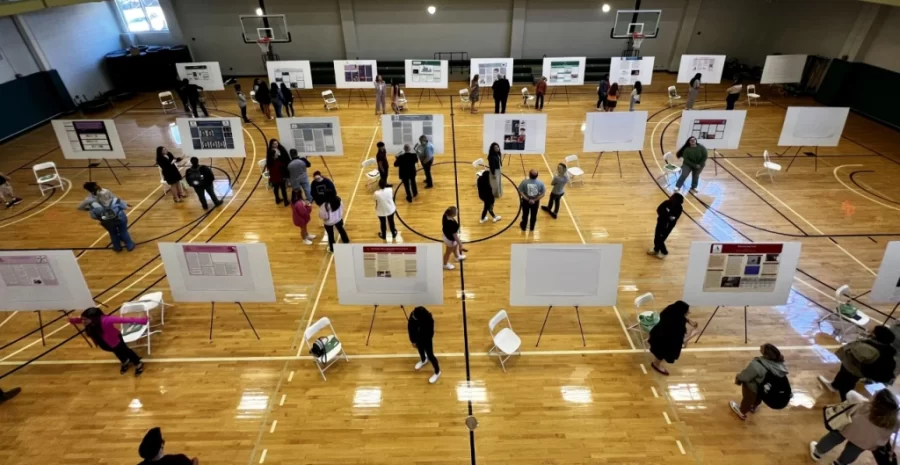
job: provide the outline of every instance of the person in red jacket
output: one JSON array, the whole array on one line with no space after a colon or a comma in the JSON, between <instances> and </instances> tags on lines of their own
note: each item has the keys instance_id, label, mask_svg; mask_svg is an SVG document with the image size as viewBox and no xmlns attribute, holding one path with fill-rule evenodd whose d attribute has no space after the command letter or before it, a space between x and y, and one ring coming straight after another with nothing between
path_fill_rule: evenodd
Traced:
<instances>
[{"instance_id":1,"label":"person in red jacket","mask_svg":"<svg viewBox=\"0 0 900 465\"><path fill-rule=\"evenodd\" d=\"M304 244L309 245L313 244L312 240L317 237L308 233L307 226L310 220L311 204L298 196L294 201L292 205L292 216L294 225L300 228Z\"/></svg>"},{"instance_id":2,"label":"person in red jacket","mask_svg":"<svg viewBox=\"0 0 900 465\"><path fill-rule=\"evenodd\" d=\"M96 345L102 350L113 353L121 362L120 373L125 374L131 365L135 365L135 376L140 376L144 370L144 365L140 358L124 341L121 332L114 326L118 324L148 324L148 318L131 318L106 315L98 308L92 307L85 310L79 318L70 318L69 323L74 324L84 324L84 332L88 334Z\"/></svg>"},{"instance_id":3,"label":"person in red jacket","mask_svg":"<svg viewBox=\"0 0 900 465\"><path fill-rule=\"evenodd\" d=\"M287 167L290 162L290 157L285 147L280 145L279 141L274 138L270 140L267 152L266 165L266 170L269 176L269 182L273 189L275 198L275 203L278 204L283 202L284 206L291 206L287 194L286 186L289 175ZM279 190L282 195L279 197Z\"/></svg>"}]
</instances>

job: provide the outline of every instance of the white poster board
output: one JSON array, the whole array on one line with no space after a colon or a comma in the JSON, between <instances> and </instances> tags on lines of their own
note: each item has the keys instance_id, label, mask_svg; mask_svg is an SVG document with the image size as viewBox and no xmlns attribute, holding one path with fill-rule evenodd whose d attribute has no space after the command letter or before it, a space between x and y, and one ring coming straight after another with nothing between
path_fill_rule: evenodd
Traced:
<instances>
[{"instance_id":1,"label":"white poster board","mask_svg":"<svg viewBox=\"0 0 900 465\"><path fill-rule=\"evenodd\" d=\"M424 244L420 243L396 245L388 244L334 244L334 256L339 305L443 305L443 280L442 245L436 243Z\"/></svg>"},{"instance_id":2,"label":"white poster board","mask_svg":"<svg viewBox=\"0 0 900 465\"><path fill-rule=\"evenodd\" d=\"M845 107L788 107L778 144L782 146L832 147L838 145L849 113L849 108Z\"/></svg>"},{"instance_id":3,"label":"white poster board","mask_svg":"<svg viewBox=\"0 0 900 465\"><path fill-rule=\"evenodd\" d=\"M178 302L275 302L275 292L265 243L159 243L159 247L173 299Z\"/></svg>"},{"instance_id":4,"label":"white poster board","mask_svg":"<svg viewBox=\"0 0 900 465\"><path fill-rule=\"evenodd\" d=\"M584 85L585 64L586 57L567 57L549 58L545 57L543 60L543 76L547 78L548 86L567 86Z\"/></svg>"},{"instance_id":5,"label":"white poster board","mask_svg":"<svg viewBox=\"0 0 900 465\"><path fill-rule=\"evenodd\" d=\"M0 311L20 311L84 309L96 306L73 252L69 250L39 250L35 251L0 251Z\"/></svg>"},{"instance_id":6,"label":"white poster board","mask_svg":"<svg viewBox=\"0 0 900 465\"><path fill-rule=\"evenodd\" d=\"M632 112L587 112L583 148L584 152L637 151L643 149L648 115L648 111L636 111Z\"/></svg>"},{"instance_id":7,"label":"white poster board","mask_svg":"<svg viewBox=\"0 0 900 465\"><path fill-rule=\"evenodd\" d=\"M492 86L495 80L499 79L499 76L506 76L512 83L513 69L513 58L476 58L470 60L470 72L469 83L477 74L479 77L479 86L483 88Z\"/></svg>"},{"instance_id":8,"label":"white poster board","mask_svg":"<svg viewBox=\"0 0 900 465\"><path fill-rule=\"evenodd\" d=\"M802 78L807 59L807 55L804 54L800 55L767 55L760 82L762 84L793 83L800 83Z\"/></svg>"},{"instance_id":9,"label":"white poster board","mask_svg":"<svg viewBox=\"0 0 900 465\"><path fill-rule=\"evenodd\" d=\"M878 304L896 303L900 301L900 241L893 241L888 243L876 278L869 298L871 302Z\"/></svg>"},{"instance_id":10,"label":"white poster board","mask_svg":"<svg viewBox=\"0 0 900 465\"><path fill-rule=\"evenodd\" d=\"M711 306L774 306L787 304L792 282L799 259L801 247L801 242L769 243L739 243L693 242L690 247L689 260L682 299L690 305Z\"/></svg>"},{"instance_id":11,"label":"white poster board","mask_svg":"<svg viewBox=\"0 0 900 465\"><path fill-rule=\"evenodd\" d=\"M512 244L511 248L510 271L510 306L546 306L550 305L595 306L611 306L616 304L622 249L622 244Z\"/></svg>"},{"instance_id":12,"label":"white poster board","mask_svg":"<svg viewBox=\"0 0 900 465\"><path fill-rule=\"evenodd\" d=\"M724 55L682 55L676 82L679 83L688 83L697 73L701 73L701 82L705 84L717 84L721 82L726 56Z\"/></svg>"},{"instance_id":13,"label":"white poster board","mask_svg":"<svg viewBox=\"0 0 900 465\"><path fill-rule=\"evenodd\" d=\"M682 114L682 118L676 146L678 148L683 146L689 137L696 137L699 143L710 149L738 149L746 116L746 110L684 110Z\"/></svg>"},{"instance_id":14,"label":"white poster board","mask_svg":"<svg viewBox=\"0 0 900 465\"><path fill-rule=\"evenodd\" d=\"M218 91L225 90L224 82L218 62L194 62L190 63L176 63L177 72L180 80L187 79L190 83L201 87L207 91Z\"/></svg>"},{"instance_id":15,"label":"white poster board","mask_svg":"<svg viewBox=\"0 0 900 465\"><path fill-rule=\"evenodd\" d=\"M377 62L374 60L337 60L333 61L335 73L335 82L337 88L346 88L351 89L355 88L366 89L374 89L375 77L378 75L377 70Z\"/></svg>"},{"instance_id":16,"label":"white poster board","mask_svg":"<svg viewBox=\"0 0 900 465\"><path fill-rule=\"evenodd\" d=\"M308 156L338 156L343 155L343 149L340 123L338 117L295 117L291 118L276 118L280 143L289 150L296 149L301 157Z\"/></svg>"},{"instance_id":17,"label":"white poster board","mask_svg":"<svg viewBox=\"0 0 900 465\"><path fill-rule=\"evenodd\" d=\"M270 83L276 83L280 86L283 82L290 89L313 89L312 76L310 66L310 62L306 60L294 60L292 61L267 61L267 70Z\"/></svg>"},{"instance_id":18,"label":"white poster board","mask_svg":"<svg viewBox=\"0 0 900 465\"><path fill-rule=\"evenodd\" d=\"M404 144L409 144L412 149L419 143L420 136L425 135L433 145L435 154L440 154L445 152L444 137L444 116L440 114L416 115L412 114L402 115L390 115L386 114L381 116L382 124L382 139L389 153L398 153L402 151Z\"/></svg>"},{"instance_id":19,"label":"white poster board","mask_svg":"<svg viewBox=\"0 0 900 465\"><path fill-rule=\"evenodd\" d=\"M65 159L125 159L125 152L113 120L91 120L52 120L51 123L57 138Z\"/></svg>"},{"instance_id":20,"label":"white poster board","mask_svg":"<svg viewBox=\"0 0 900 465\"><path fill-rule=\"evenodd\" d=\"M653 74L655 57L651 56L646 56L642 57L611 57L610 76L609 83L616 82L621 86L633 86L635 82L639 81L645 86L651 84Z\"/></svg>"},{"instance_id":21,"label":"white poster board","mask_svg":"<svg viewBox=\"0 0 900 465\"><path fill-rule=\"evenodd\" d=\"M488 154L490 146L493 142L499 143L502 153L523 154L545 154L545 149L547 125L547 114L540 114L484 114L483 127L483 153Z\"/></svg>"},{"instance_id":22,"label":"white poster board","mask_svg":"<svg viewBox=\"0 0 900 465\"><path fill-rule=\"evenodd\" d=\"M199 158L210 157L235 157L242 158L246 156L243 131L241 119L237 117L222 118L216 117L206 118L176 118L176 123L181 137L183 154L188 157L195 156Z\"/></svg>"},{"instance_id":23,"label":"white poster board","mask_svg":"<svg viewBox=\"0 0 900 465\"><path fill-rule=\"evenodd\" d=\"M405 60L405 88L419 88L444 89L448 88L448 81L449 69L447 60L435 60Z\"/></svg>"}]
</instances>

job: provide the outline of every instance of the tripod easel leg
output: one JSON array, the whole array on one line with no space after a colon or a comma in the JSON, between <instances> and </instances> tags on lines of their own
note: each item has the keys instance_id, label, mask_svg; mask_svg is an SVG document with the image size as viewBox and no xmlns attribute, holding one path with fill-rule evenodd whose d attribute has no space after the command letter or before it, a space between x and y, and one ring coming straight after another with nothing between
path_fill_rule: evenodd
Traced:
<instances>
[{"instance_id":1,"label":"tripod easel leg","mask_svg":"<svg viewBox=\"0 0 900 465\"><path fill-rule=\"evenodd\" d=\"M597 157L595 161L595 166L594 170L592 174L592 179L593 179L599 166L600 161L604 152L600 152Z\"/></svg>"},{"instance_id":2,"label":"tripod easel leg","mask_svg":"<svg viewBox=\"0 0 900 465\"><path fill-rule=\"evenodd\" d=\"M748 316L747 312L748 306L744 306L744 316L745 336L745 345L748 341Z\"/></svg>"},{"instance_id":3,"label":"tripod easel leg","mask_svg":"<svg viewBox=\"0 0 900 465\"><path fill-rule=\"evenodd\" d=\"M374 326L375 319L377 311L378 305L374 305L373 312L367 337L366 342L366 346L368 346L372 330Z\"/></svg>"},{"instance_id":4,"label":"tripod easel leg","mask_svg":"<svg viewBox=\"0 0 900 465\"><path fill-rule=\"evenodd\" d=\"M700 332L697 337L695 341L695 342L699 343L699 340L709 325L716 314L720 306L717 306L704 327Z\"/></svg>"},{"instance_id":5,"label":"tripod easel leg","mask_svg":"<svg viewBox=\"0 0 900 465\"><path fill-rule=\"evenodd\" d=\"M243 306L240 302L235 302L236 305L238 305L246 319L251 328L258 341L260 338L253 324Z\"/></svg>"},{"instance_id":6,"label":"tripod easel leg","mask_svg":"<svg viewBox=\"0 0 900 465\"><path fill-rule=\"evenodd\" d=\"M553 305L549 306L543 323L535 346L536 347L538 346L547 321L548 319L553 306L551 306Z\"/></svg>"},{"instance_id":7,"label":"tripod easel leg","mask_svg":"<svg viewBox=\"0 0 900 465\"><path fill-rule=\"evenodd\" d=\"M886 325L888 321L892 318L893 318L893 315L900 305L900 302L898 302L887 317L886 318L882 324L885 325Z\"/></svg>"},{"instance_id":8,"label":"tripod easel leg","mask_svg":"<svg viewBox=\"0 0 900 465\"><path fill-rule=\"evenodd\" d=\"M44 331L41 312L39 310L37 311L36 312L38 317L39 323L39 329L40 329L42 345L46 346L45 336Z\"/></svg>"},{"instance_id":9,"label":"tripod easel leg","mask_svg":"<svg viewBox=\"0 0 900 465\"><path fill-rule=\"evenodd\" d=\"M107 166L110 171L116 180L119 185L121 185L121 183L115 172L109 163L108 160L104 159L103 160L103 161Z\"/></svg>"},{"instance_id":10,"label":"tripod easel leg","mask_svg":"<svg viewBox=\"0 0 900 465\"><path fill-rule=\"evenodd\" d=\"M329 174L329 179L334 179L333 175L331 174L330 169L325 161L325 158L322 156L320 156L320 158L322 162Z\"/></svg>"},{"instance_id":11,"label":"tripod easel leg","mask_svg":"<svg viewBox=\"0 0 900 465\"><path fill-rule=\"evenodd\" d=\"M617 160L619 173L621 178L623 177L622 172L620 156L618 151L616 151Z\"/></svg>"},{"instance_id":12,"label":"tripod easel leg","mask_svg":"<svg viewBox=\"0 0 900 465\"><path fill-rule=\"evenodd\" d=\"M580 317L580 313L579 308L578 306L575 306L576 314L583 343L583 346L586 347L586 342Z\"/></svg>"},{"instance_id":13,"label":"tripod easel leg","mask_svg":"<svg viewBox=\"0 0 900 465\"><path fill-rule=\"evenodd\" d=\"M215 307L215 302L212 302L211 305L210 327L209 332L209 340L210 344L212 342L213 328L214 317Z\"/></svg>"}]
</instances>

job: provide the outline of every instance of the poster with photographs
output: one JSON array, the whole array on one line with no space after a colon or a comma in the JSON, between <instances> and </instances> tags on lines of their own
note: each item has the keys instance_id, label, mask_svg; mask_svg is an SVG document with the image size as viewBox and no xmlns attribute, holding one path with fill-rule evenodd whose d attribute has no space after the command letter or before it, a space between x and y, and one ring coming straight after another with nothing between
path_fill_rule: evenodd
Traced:
<instances>
[{"instance_id":1,"label":"poster with photographs","mask_svg":"<svg viewBox=\"0 0 900 465\"><path fill-rule=\"evenodd\" d=\"M703 84L717 84L721 81L726 59L726 55L682 55L676 82L679 83L689 83L694 76L699 73Z\"/></svg>"},{"instance_id":2,"label":"poster with photographs","mask_svg":"<svg viewBox=\"0 0 900 465\"><path fill-rule=\"evenodd\" d=\"M494 82L500 78L500 76L504 76L512 82L513 62L513 58L476 58L470 60L470 70L469 83L477 74L478 78L479 86L483 88L492 86Z\"/></svg>"},{"instance_id":3,"label":"poster with photographs","mask_svg":"<svg viewBox=\"0 0 900 465\"><path fill-rule=\"evenodd\" d=\"M337 88L351 88L374 89L374 81L378 73L377 68L377 62L374 60L336 60L333 62L335 75L335 83Z\"/></svg>"},{"instance_id":4,"label":"poster with photographs","mask_svg":"<svg viewBox=\"0 0 900 465\"><path fill-rule=\"evenodd\" d=\"M543 62L542 73L548 80L548 86L565 86L584 85L585 64L586 62L586 57L568 57L552 58L544 57Z\"/></svg>"},{"instance_id":5,"label":"poster with photographs","mask_svg":"<svg viewBox=\"0 0 900 465\"><path fill-rule=\"evenodd\" d=\"M405 60L405 69L406 79L405 86L408 88L417 88L446 89L448 86L448 60Z\"/></svg>"},{"instance_id":6,"label":"poster with photographs","mask_svg":"<svg viewBox=\"0 0 900 465\"><path fill-rule=\"evenodd\" d=\"M764 249L754 245L754 250L749 250L745 247L740 247L730 244L716 244L711 246L703 289L708 292L717 291L744 292L748 291L773 292L778 273L781 252L784 247L780 244L766 245Z\"/></svg>"},{"instance_id":7,"label":"poster with photographs","mask_svg":"<svg viewBox=\"0 0 900 465\"><path fill-rule=\"evenodd\" d=\"M484 114L483 150L486 155L492 143L499 143L502 153L531 154L543 154L545 150L547 114Z\"/></svg>"},{"instance_id":8,"label":"poster with photographs","mask_svg":"<svg viewBox=\"0 0 900 465\"><path fill-rule=\"evenodd\" d=\"M692 137L696 138L698 142L708 149L735 149L739 147L747 111L743 110L684 110L682 114L682 119L678 135L676 146L681 147Z\"/></svg>"},{"instance_id":9,"label":"poster with photographs","mask_svg":"<svg viewBox=\"0 0 900 465\"><path fill-rule=\"evenodd\" d=\"M633 86L635 82L640 81L642 85L646 86L652 83L652 78L655 58L651 56L647 56L639 57L615 57L611 58L610 71L610 82L616 82L621 86Z\"/></svg>"}]
</instances>

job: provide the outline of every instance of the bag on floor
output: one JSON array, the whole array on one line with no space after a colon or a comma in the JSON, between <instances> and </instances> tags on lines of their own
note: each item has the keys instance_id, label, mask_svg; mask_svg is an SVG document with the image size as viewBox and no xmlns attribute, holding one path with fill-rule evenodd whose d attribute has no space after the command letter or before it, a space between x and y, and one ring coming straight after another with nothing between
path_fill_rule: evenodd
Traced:
<instances>
[{"instance_id":1,"label":"bag on floor","mask_svg":"<svg viewBox=\"0 0 900 465\"><path fill-rule=\"evenodd\" d=\"M763 402L770 408L774 410L779 410L785 408L789 403L792 397L792 392L790 383L787 376L779 377L767 369L763 382L759 385L759 394Z\"/></svg>"}]
</instances>

